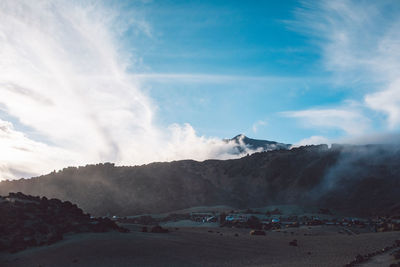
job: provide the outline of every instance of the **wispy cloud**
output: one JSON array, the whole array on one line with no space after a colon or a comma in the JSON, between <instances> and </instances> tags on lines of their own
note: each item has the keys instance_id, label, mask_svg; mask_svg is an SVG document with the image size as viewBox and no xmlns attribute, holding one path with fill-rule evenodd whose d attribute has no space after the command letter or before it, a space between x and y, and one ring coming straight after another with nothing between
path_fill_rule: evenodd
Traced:
<instances>
[{"instance_id":1,"label":"wispy cloud","mask_svg":"<svg viewBox=\"0 0 400 267\"><path fill-rule=\"evenodd\" d=\"M218 139L199 136L189 124L181 125L172 125L166 129L158 127L154 122L155 103L140 89L138 78L127 71L127 67L134 61L118 42L121 31L134 27L151 37L151 28L145 23L119 16L117 11L96 2L64 1L17 1L7 0L0 3L0 110L10 118L16 118L12 121L0 120L0 179L41 174L66 166L110 161L126 165L190 158L198 160L231 157L235 144L224 142ZM38 141L35 136L42 137ZM16 125L24 126L17 129Z\"/></svg>"},{"instance_id":2,"label":"wispy cloud","mask_svg":"<svg viewBox=\"0 0 400 267\"><path fill-rule=\"evenodd\" d=\"M302 1L302 7L294 11L298 20L287 23L291 28L304 33L311 37L321 53L322 59L321 63L335 78L337 83L343 84L355 90L361 90L365 94L359 99L351 99L363 108L350 113L351 106L343 108L341 103L339 107L320 110L308 110L286 113L302 120L307 119L308 123L315 126L334 127L341 129L349 135L361 134L370 128L365 111L385 114L386 130L400 129L400 37L398 29L400 28L400 8L397 1L363 1L341 0L339 1Z\"/></svg>"},{"instance_id":3,"label":"wispy cloud","mask_svg":"<svg viewBox=\"0 0 400 267\"><path fill-rule=\"evenodd\" d=\"M371 93L366 95L364 99L367 106L372 109L383 112L387 117L387 121L389 129L397 129L400 124L400 79L390 81L388 87L386 87L382 90L377 92Z\"/></svg>"},{"instance_id":4,"label":"wispy cloud","mask_svg":"<svg viewBox=\"0 0 400 267\"><path fill-rule=\"evenodd\" d=\"M337 109L333 108L331 109L313 109L297 111L293 111L283 112L282 115L289 117L295 118L300 120L304 127L316 128L321 129L338 129L343 131L349 135L359 135L365 133L369 128L369 120L362 115L358 111L349 109Z\"/></svg>"},{"instance_id":5,"label":"wispy cloud","mask_svg":"<svg viewBox=\"0 0 400 267\"><path fill-rule=\"evenodd\" d=\"M59 147L55 147L39 142L34 141L21 132L15 130L11 123L0 119L0 174L2 179L11 179L17 177L22 177L45 172L51 170L51 168L56 169L63 167L63 162L69 162L72 164L79 162L79 155Z\"/></svg>"},{"instance_id":6,"label":"wispy cloud","mask_svg":"<svg viewBox=\"0 0 400 267\"><path fill-rule=\"evenodd\" d=\"M247 83L272 83L270 82L279 83L292 83L308 81L315 82L322 82L322 79L314 77L304 77L282 76L256 76L234 75L213 74L201 73L137 73L132 76L140 81L149 81L179 83L203 83L222 84L242 82Z\"/></svg>"},{"instance_id":7,"label":"wispy cloud","mask_svg":"<svg viewBox=\"0 0 400 267\"><path fill-rule=\"evenodd\" d=\"M254 133L258 133L257 132L259 128L260 127L265 126L267 125L267 121L265 120L260 120L256 122L252 125L252 129Z\"/></svg>"}]
</instances>

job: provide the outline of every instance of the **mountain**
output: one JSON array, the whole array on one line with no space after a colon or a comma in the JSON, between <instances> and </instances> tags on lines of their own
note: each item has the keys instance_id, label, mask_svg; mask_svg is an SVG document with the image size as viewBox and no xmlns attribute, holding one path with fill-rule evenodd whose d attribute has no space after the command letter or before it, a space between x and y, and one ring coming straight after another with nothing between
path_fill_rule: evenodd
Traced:
<instances>
[{"instance_id":1,"label":"mountain","mask_svg":"<svg viewBox=\"0 0 400 267\"><path fill-rule=\"evenodd\" d=\"M325 145L318 145L256 153L239 159L227 160L208 160L201 162L191 160L157 163L131 167L118 167L110 163L68 168L35 178L0 182L0 195L5 195L11 192L22 192L26 194L66 200L76 203L86 212L96 215L130 215L157 212L165 212L197 206L226 205L241 208L281 204L298 204L333 209L354 216L394 213L400 213L400 148L380 145L368 146L346 146L334 145L330 148Z\"/></svg>"},{"instance_id":2,"label":"mountain","mask_svg":"<svg viewBox=\"0 0 400 267\"><path fill-rule=\"evenodd\" d=\"M224 139L225 142L228 143L232 142L236 144L235 148L239 152L236 154L240 154L250 149L251 150L259 152L265 151L280 150L285 150L290 149L291 145L292 144L277 143L279 142L264 140L252 139L242 134L240 134L231 139Z\"/></svg>"}]
</instances>

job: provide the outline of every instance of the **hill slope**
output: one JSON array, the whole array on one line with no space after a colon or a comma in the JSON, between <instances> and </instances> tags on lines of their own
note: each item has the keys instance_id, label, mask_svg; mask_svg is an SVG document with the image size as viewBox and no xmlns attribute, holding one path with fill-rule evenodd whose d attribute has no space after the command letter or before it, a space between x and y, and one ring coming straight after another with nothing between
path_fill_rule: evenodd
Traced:
<instances>
[{"instance_id":1,"label":"hill slope","mask_svg":"<svg viewBox=\"0 0 400 267\"><path fill-rule=\"evenodd\" d=\"M254 207L275 204L289 204L293 203L333 208L350 214L365 215L400 211L400 196L398 188L400 188L400 149L386 146L334 146L330 149L324 145L257 153L240 159L230 160L210 160L199 162L189 160L164 163L156 163L132 167L117 167L109 163L76 168L70 167L58 172L30 179L22 179L14 181L4 181L0 183L0 195L20 191L26 194L45 196L75 202L87 212L97 215L130 215L151 212L164 212L196 206L211 205L228 205L236 207Z\"/></svg>"}]
</instances>

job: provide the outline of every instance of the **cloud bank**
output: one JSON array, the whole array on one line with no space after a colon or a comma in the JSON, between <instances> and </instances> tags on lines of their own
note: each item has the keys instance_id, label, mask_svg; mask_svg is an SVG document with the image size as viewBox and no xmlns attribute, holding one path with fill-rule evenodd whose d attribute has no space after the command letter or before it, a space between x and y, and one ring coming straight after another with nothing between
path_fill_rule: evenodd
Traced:
<instances>
[{"instance_id":1,"label":"cloud bank","mask_svg":"<svg viewBox=\"0 0 400 267\"><path fill-rule=\"evenodd\" d=\"M0 3L0 180L37 175L67 166L110 161L123 165L141 164L150 162L191 158L198 160L210 158L231 158L235 144L224 142L218 139L198 136L190 124L180 125L172 125L166 129L158 127L154 122L156 106L140 88L139 82L127 69L135 60L132 55L126 54L118 41L124 29L134 28L140 33L150 36L152 31L144 22L130 18L123 18L116 10L94 2L56 1L21 1L5 0Z\"/></svg>"}]
</instances>

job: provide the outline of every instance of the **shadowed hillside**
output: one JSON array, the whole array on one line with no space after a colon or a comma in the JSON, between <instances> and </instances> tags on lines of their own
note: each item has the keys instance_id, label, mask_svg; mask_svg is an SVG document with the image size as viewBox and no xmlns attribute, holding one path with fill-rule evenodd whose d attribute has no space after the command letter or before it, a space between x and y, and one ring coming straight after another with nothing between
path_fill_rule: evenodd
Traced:
<instances>
[{"instance_id":1,"label":"shadowed hillside","mask_svg":"<svg viewBox=\"0 0 400 267\"><path fill-rule=\"evenodd\" d=\"M400 210L400 195L398 189L400 185L400 149L387 146L334 146L329 149L324 145L257 153L240 159L230 160L209 160L202 162L188 160L165 163L156 163L132 167L116 167L110 163L86 166L77 168L71 167L36 178L0 182L0 195L20 191L26 194L37 195L66 200L76 203L86 211L96 215L130 215L151 212L164 212L196 206L211 205L228 205L236 207L254 207L275 204L287 204L291 203L332 208L346 213L360 215L381 214Z\"/></svg>"},{"instance_id":2,"label":"shadowed hillside","mask_svg":"<svg viewBox=\"0 0 400 267\"><path fill-rule=\"evenodd\" d=\"M69 233L98 232L116 231L123 232L128 232L128 230L120 227L114 222L107 218L91 218L90 214L85 214L80 208L68 201L62 202L57 199L51 199L29 196L19 193L12 193L4 197L0 196L0 252L4 250L14 252L33 246L49 245L62 239L64 234Z\"/></svg>"}]
</instances>

